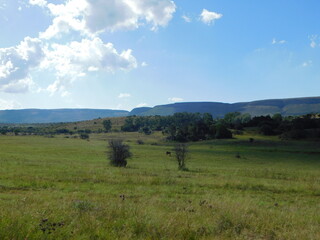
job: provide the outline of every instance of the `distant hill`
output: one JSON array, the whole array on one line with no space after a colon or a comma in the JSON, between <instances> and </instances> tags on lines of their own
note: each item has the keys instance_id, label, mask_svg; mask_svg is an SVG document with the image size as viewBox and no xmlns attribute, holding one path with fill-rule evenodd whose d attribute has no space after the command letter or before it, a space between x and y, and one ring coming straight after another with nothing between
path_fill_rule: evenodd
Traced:
<instances>
[{"instance_id":1,"label":"distant hill","mask_svg":"<svg viewBox=\"0 0 320 240\"><path fill-rule=\"evenodd\" d=\"M163 116L167 115L171 115L178 112L189 112L210 113L215 117L222 117L229 112L235 112L248 113L252 116L256 116L280 113L285 116L293 115L302 115L310 113L320 113L320 97L310 97L308 98L276 99L237 103L205 102L188 102L163 105L156 106L152 108L148 107L136 108L130 112L123 110L86 109L47 109L49 110L37 109L9 110L0 110L0 123L44 123L67 122L85 121L99 118L116 117L123 117L131 115L144 116L155 115L159 115Z\"/></svg>"},{"instance_id":2,"label":"distant hill","mask_svg":"<svg viewBox=\"0 0 320 240\"><path fill-rule=\"evenodd\" d=\"M89 120L98 118L113 117L118 117L127 116L129 112L122 110L114 110L92 109L50 109L46 110L40 109L25 109L21 110L0 110L0 123L43 123L66 122L72 122Z\"/></svg>"},{"instance_id":3,"label":"distant hill","mask_svg":"<svg viewBox=\"0 0 320 240\"><path fill-rule=\"evenodd\" d=\"M155 115L162 115L160 116L170 115L179 112L188 112L211 113L215 117L223 117L226 113L231 112L235 112L248 113L253 116L256 116L280 113L285 116L294 115L301 115L311 113L320 113L320 97L310 97L308 98L277 99L269 100L265 100L249 102L235 103L231 104L227 103L215 102L192 102L178 103L163 105L156 106L150 109L145 109L145 111L139 111L137 112L134 108L130 113L130 115L138 115L142 116Z\"/></svg>"}]
</instances>

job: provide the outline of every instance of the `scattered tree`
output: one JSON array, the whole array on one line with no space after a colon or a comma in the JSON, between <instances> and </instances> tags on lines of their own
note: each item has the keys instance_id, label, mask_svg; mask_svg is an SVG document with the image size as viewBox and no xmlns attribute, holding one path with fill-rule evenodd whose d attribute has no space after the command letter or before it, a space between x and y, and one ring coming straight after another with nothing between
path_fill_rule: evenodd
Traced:
<instances>
[{"instance_id":1,"label":"scattered tree","mask_svg":"<svg viewBox=\"0 0 320 240\"><path fill-rule=\"evenodd\" d=\"M110 120L104 120L103 122L103 126L106 132L109 132L111 130L112 126L112 124Z\"/></svg>"},{"instance_id":2,"label":"scattered tree","mask_svg":"<svg viewBox=\"0 0 320 240\"><path fill-rule=\"evenodd\" d=\"M174 150L176 159L177 159L178 165L178 169L183 171L187 170L186 165L186 160L188 152L188 148L186 144L180 143L178 144L176 144L173 150Z\"/></svg>"},{"instance_id":3,"label":"scattered tree","mask_svg":"<svg viewBox=\"0 0 320 240\"><path fill-rule=\"evenodd\" d=\"M110 164L117 167L126 167L127 163L127 160L125 160L129 158L133 155L131 154L129 145L123 143L123 140L119 139L110 139L108 143L109 146L108 157L110 161Z\"/></svg>"}]
</instances>

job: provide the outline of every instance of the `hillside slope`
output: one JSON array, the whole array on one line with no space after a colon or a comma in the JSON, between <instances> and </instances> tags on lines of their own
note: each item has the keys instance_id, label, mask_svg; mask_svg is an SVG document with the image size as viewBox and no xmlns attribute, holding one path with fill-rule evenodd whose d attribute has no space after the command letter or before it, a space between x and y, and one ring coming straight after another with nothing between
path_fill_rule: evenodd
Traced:
<instances>
[{"instance_id":1,"label":"hillside slope","mask_svg":"<svg viewBox=\"0 0 320 240\"><path fill-rule=\"evenodd\" d=\"M206 102L188 102L163 105L159 105L152 108L146 107L134 109L130 112L123 110L93 109L49 109L45 110L41 109L4 110L0 110L0 123L44 123L67 122L73 122L90 120L99 118L116 117L124 117L130 115L144 116L155 115L159 115L163 116L167 115L171 115L178 112L188 112L211 113L215 117L223 117L226 113L233 112L249 113L252 116L256 116L280 113L284 116L295 115L302 115L310 113L320 113L320 97L310 97L308 98L276 99L270 100L264 100L249 102L236 103Z\"/></svg>"},{"instance_id":2,"label":"hillside slope","mask_svg":"<svg viewBox=\"0 0 320 240\"><path fill-rule=\"evenodd\" d=\"M231 112L235 112L248 113L253 116L266 115L272 115L276 113L280 113L285 116L294 115L301 115L311 113L320 113L320 97L311 97L309 98L301 98L283 99L263 100L250 102L236 103L231 104L227 103L215 102L196 102L176 103L172 104L155 106L154 108L148 109L144 111L139 111L138 115L142 116L155 115L170 115L179 112L188 112L211 113L215 117L223 117L226 113ZM132 112L136 113L135 109L130 113L132 116Z\"/></svg>"},{"instance_id":3,"label":"hillside slope","mask_svg":"<svg viewBox=\"0 0 320 240\"><path fill-rule=\"evenodd\" d=\"M25 109L21 110L4 110L0 111L0 123L42 123L65 122L69 122L82 121L89 120L97 118L114 117L119 117L128 115L128 111L120 110L114 110L92 109L52 109L48 110L38 109Z\"/></svg>"}]
</instances>

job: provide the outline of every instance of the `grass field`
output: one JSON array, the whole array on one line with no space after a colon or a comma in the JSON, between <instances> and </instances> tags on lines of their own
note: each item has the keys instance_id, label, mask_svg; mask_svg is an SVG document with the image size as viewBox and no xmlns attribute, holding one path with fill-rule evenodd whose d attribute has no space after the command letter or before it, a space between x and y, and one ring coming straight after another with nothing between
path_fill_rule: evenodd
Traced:
<instances>
[{"instance_id":1,"label":"grass field","mask_svg":"<svg viewBox=\"0 0 320 240\"><path fill-rule=\"evenodd\" d=\"M249 135L238 136L231 140L204 141L190 144L190 156L187 161L188 171L178 171L178 166L173 157L166 156L166 151L172 150L172 145L163 141L160 132L146 136L136 133L91 134L89 141L59 136L52 138L33 136L0 136L0 239L177 239L320 239L320 142L281 141L273 137L268 138L256 136L253 143L248 142ZM116 168L109 166L106 153L107 139L121 136L132 147L133 157L126 168ZM144 140L144 144L138 145L136 139Z\"/></svg>"}]
</instances>

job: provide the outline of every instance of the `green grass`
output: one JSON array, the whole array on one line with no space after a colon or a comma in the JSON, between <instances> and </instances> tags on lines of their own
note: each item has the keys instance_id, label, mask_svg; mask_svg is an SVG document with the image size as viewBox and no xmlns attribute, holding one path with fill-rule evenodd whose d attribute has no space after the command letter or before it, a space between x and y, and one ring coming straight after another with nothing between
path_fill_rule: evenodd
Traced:
<instances>
[{"instance_id":1,"label":"green grass","mask_svg":"<svg viewBox=\"0 0 320 240\"><path fill-rule=\"evenodd\" d=\"M320 142L311 142L281 141L274 137L267 138L254 135L242 135L232 140L222 140L206 141L190 144L190 157L187 161L188 171L177 171L178 166L173 157L166 156L166 151L172 150L172 145L163 141L160 132L146 136L136 133L91 134L89 141L58 136L54 138L49 138L34 136L0 136L0 239L241 239L320 239ZM130 144L133 154L127 168L116 168L109 166L105 153L108 139L121 136ZM136 139L144 140L144 145L137 144ZM249 143L248 137L255 137L254 143Z\"/></svg>"}]
</instances>

